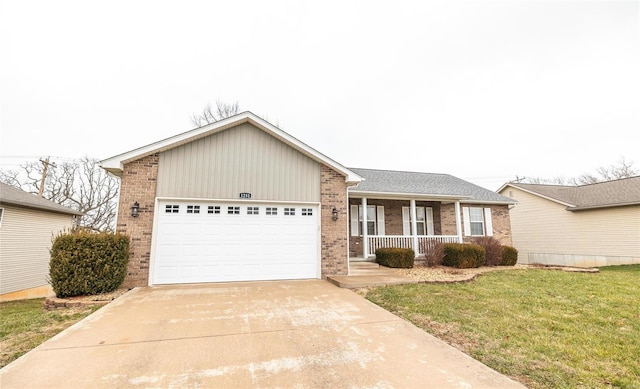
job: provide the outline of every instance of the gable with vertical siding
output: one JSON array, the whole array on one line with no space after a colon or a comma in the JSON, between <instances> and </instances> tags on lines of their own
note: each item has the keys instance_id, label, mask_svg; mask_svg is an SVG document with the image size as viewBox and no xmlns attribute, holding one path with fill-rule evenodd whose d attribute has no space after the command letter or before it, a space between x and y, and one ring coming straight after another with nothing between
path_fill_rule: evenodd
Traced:
<instances>
[{"instance_id":1,"label":"gable with vertical siding","mask_svg":"<svg viewBox=\"0 0 640 389\"><path fill-rule=\"evenodd\" d=\"M158 175L157 197L207 198L212 199L237 199L240 193L251 192L253 200L294 201L320 202L320 164L249 123L242 123L237 126L174 148L161 152Z\"/></svg>"}]
</instances>

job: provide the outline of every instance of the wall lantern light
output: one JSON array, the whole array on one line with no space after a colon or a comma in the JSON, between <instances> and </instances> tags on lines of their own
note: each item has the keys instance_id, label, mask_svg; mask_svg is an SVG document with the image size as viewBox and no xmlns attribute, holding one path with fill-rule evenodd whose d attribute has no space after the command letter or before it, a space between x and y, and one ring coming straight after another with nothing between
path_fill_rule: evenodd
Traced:
<instances>
[{"instance_id":1,"label":"wall lantern light","mask_svg":"<svg viewBox=\"0 0 640 389\"><path fill-rule=\"evenodd\" d=\"M140 207L138 202L136 201L132 207L131 208L131 216L134 217L134 218L139 216L139 211Z\"/></svg>"},{"instance_id":2,"label":"wall lantern light","mask_svg":"<svg viewBox=\"0 0 640 389\"><path fill-rule=\"evenodd\" d=\"M332 213L332 217L333 221L337 221L338 217L338 212L336 208L334 207L333 206Z\"/></svg>"}]
</instances>

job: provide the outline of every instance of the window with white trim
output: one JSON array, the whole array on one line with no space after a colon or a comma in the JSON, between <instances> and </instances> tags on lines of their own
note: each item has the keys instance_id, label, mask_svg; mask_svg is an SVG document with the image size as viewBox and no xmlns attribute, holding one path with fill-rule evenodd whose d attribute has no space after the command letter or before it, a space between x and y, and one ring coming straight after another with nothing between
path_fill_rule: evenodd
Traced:
<instances>
[{"instance_id":1,"label":"window with white trim","mask_svg":"<svg viewBox=\"0 0 640 389\"><path fill-rule=\"evenodd\" d=\"M179 205L166 205L165 208L165 213L179 213Z\"/></svg>"},{"instance_id":2,"label":"window with white trim","mask_svg":"<svg viewBox=\"0 0 640 389\"><path fill-rule=\"evenodd\" d=\"M220 214L220 206L208 206L208 214Z\"/></svg>"},{"instance_id":3,"label":"window with white trim","mask_svg":"<svg viewBox=\"0 0 640 389\"><path fill-rule=\"evenodd\" d=\"M482 208L476 207L470 207L469 210L470 231L472 236L483 236L485 231L484 226L484 213Z\"/></svg>"},{"instance_id":4,"label":"window with white trim","mask_svg":"<svg viewBox=\"0 0 640 389\"><path fill-rule=\"evenodd\" d=\"M295 216L295 208L286 208L285 206L284 211L284 215L287 216Z\"/></svg>"},{"instance_id":5,"label":"window with white trim","mask_svg":"<svg viewBox=\"0 0 640 389\"><path fill-rule=\"evenodd\" d=\"M428 207L416 206L416 225L417 235L434 235L433 212L432 207ZM403 225L403 235L413 235L413 226L410 207L402 207Z\"/></svg>"},{"instance_id":6,"label":"window with white trim","mask_svg":"<svg viewBox=\"0 0 640 389\"><path fill-rule=\"evenodd\" d=\"M367 205L367 235L385 235L384 206L374 205ZM362 206L353 204L350 208L351 236L362 236L362 223L363 219Z\"/></svg>"},{"instance_id":7,"label":"window with white trim","mask_svg":"<svg viewBox=\"0 0 640 389\"><path fill-rule=\"evenodd\" d=\"M313 214L312 208L302 208L301 211L302 216L312 216Z\"/></svg>"},{"instance_id":8,"label":"window with white trim","mask_svg":"<svg viewBox=\"0 0 640 389\"><path fill-rule=\"evenodd\" d=\"M247 215L258 215L259 213L259 207L247 207Z\"/></svg>"},{"instance_id":9,"label":"window with white trim","mask_svg":"<svg viewBox=\"0 0 640 389\"><path fill-rule=\"evenodd\" d=\"M484 207L462 207L463 215L464 236L493 236L492 217L491 207L482 208Z\"/></svg>"},{"instance_id":10,"label":"window with white trim","mask_svg":"<svg viewBox=\"0 0 640 389\"><path fill-rule=\"evenodd\" d=\"M228 206L228 208L227 213L230 215L239 215L240 213L240 207L238 206Z\"/></svg>"},{"instance_id":11,"label":"window with white trim","mask_svg":"<svg viewBox=\"0 0 640 389\"><path fill-rule=\"evenodd\" d=\"M200 212L200 206L198 205L187 205L187 209L186 213L189 214L199 214Z\"/></svg>"}]
</instances>

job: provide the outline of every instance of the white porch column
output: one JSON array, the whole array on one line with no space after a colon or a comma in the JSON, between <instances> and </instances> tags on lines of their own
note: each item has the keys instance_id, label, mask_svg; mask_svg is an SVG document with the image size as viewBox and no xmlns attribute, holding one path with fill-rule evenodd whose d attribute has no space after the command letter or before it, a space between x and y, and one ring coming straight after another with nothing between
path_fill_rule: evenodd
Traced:
<instances>
[{"instance_id":1,"label":"white porch column","mask_svg":"<svg viewBox=\"0 0 640 389\"><path fill-rule=\"evenodd\" d=\"M368 237L367 218L367 200L364 196L362 199L362 226L363 248L363 257L368 259L369 253Z\"/></svg>"},{"instance_id":2,"label":"white porch column","mask_svg":"<svg viewBox=\"0 0 640 389\"><path fill-rule=\"evenodd\" d=\"M457 234L459 243L463 243L462 232L462 225L460 217L461 210L460 209L460 201L456 201L455 204L455 210L456 230Z\"/></svg>"},{"instance_id":3,"label":"white porch column","mask_svg":"<svg viewBox=\"0 0 640 389\"><path fill-rule=\"evenodd\" d=\"M411 199L410 202L411 227L413 240L412 238L412 244L415 255L417 256L419 252L418 244L417 229L416 204L415 199Z\"/></svg>"}]
</instances>

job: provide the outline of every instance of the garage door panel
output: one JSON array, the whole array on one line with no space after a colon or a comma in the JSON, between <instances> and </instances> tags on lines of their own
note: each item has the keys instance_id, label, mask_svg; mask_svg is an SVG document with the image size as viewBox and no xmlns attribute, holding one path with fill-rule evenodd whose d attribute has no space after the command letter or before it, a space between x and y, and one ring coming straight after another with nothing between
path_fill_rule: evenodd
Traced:
<instances>
[{"instance_id":1,"label":"garage door panel","mask_svg":"<svg viewBox=\"0 0 640 389\"><path fill-rule=\"evenodd\" d=\"M160 202L154 258L153 284L171 283L210 282L313 278L319 277L318 206L287 204L227 204L219 202L176 201ZM170 213L165 213L166 205L172 205ZM192 212L198 204L200 213ZM285 208L293 214L285 215ZM213 213L213 209L219 209L219 213ZM305 208L305 216L301 208Z\"/></svg>"}]
</instances>

